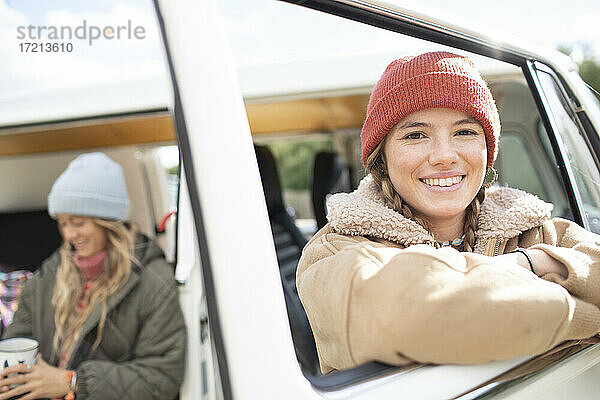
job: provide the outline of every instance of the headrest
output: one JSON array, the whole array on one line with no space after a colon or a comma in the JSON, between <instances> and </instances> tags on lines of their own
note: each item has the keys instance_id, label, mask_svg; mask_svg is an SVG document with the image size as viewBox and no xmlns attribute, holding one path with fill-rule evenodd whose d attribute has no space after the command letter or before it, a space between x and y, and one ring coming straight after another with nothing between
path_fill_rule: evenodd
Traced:
<instances>
[{"instance_id":1,"label":"headrest","mask_svg":"<svg viewBox=\"0 0 600 400\"><path fill-rule=\"evenodd\" d=\"M313 209L318 229L322 228L327 222L326 216L327 212L326 207L326 199L327 195L342 191L348 193L351 189L349 179L349 171L342 156L334 152L326 151L316 153L313 165L312 188L312 197Z\"/></svg>"},{"instance_id":2,"label":"headrest","mask_svg":"<svg viewBox=\"0 0 600 400\"><path fill-rule=\"evenodd\" d=\"M318 193L323 194L330 193L334 189L346 167L344 160L338 153L322 151L316 154L314 162L312 187L313 193Z\"/></svg>"},{"instance_id":3,"label":"headrest","mask_svg":"<svg viewBox=\"0 0 600 400\"><path fill-rule=\"evenodd\" d=\"M269 215L272 215L274 212L278 212L285 209L282 196L282 191L277 169L276 162L271 152L268 147L264 146L255 145L255 151L262 182L264 195L266 200Z\"/></svg>"}]
</instances>

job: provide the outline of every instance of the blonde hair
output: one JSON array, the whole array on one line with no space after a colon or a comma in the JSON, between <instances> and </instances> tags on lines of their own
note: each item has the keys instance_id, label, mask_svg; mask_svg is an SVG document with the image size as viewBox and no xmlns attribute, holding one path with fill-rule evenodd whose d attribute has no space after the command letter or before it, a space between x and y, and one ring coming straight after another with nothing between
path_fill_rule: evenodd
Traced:
<instances>
[{"instance_id":1,"label":"blonde hair","mask_svg":"<svg viewBox=\"0 0 600 400\"><path fill-rule=\"evenodd\" d=\"M124 222L91 218L92 222L104 229L107 235L107 245L103 271L97 279L95 285L91 290L87 307L80 312L76 312L80 298L83 294L85 281L73 260L74 253L70 243L65 240L60 250L61 260L57 273L52 299L52 303L55 309L54 319L55 325L55 334L53 340L53 349L58 355L77 341L84 323L95 306L101 303L102 311L96 337L92 349L96 350L100 343L107 315L107 299L126 283L131 273L131 262L135 260L133 253L134 249L135 231L134 227L127 227Z\"/></svg>"},{"instance_id":2,"label":"blonde hair","mask_svg":"<svg viewBox=\"0 0 600 400\"><path fill-rule=\"evenodd\" d=\"M403 216L416 222L422 226L433 236L426 220L417 216L413 210L401 197L395 190L388 173L383 153L386 138L383 138L367 158L365 164L366 171L371 174L375 183L377 184L381 191L387 206L403 215ZM471 203L467 206L463 231L464 237L463 248L465 251L472 252L475 244L475 232L477 228L477 219L480 211L480 207L485 197L485 188L482 186ZM434 241L428 244L439 247L438 241Z\"/></svg>"}]
</instances>

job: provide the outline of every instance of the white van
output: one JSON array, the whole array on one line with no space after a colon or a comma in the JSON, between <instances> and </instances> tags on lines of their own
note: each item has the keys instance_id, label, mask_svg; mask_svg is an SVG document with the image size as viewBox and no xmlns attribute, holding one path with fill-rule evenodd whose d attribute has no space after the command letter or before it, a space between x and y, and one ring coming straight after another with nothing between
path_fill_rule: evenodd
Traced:
<instances>
[{"instance_id":1,"label":"white van","mask_svg":"<svg viewBox=\"0 0 600 400\"><path fill-rule=\"evenodd\" d=\"M377 62L352 69L361 58L353 55L326 63L322 59L274 64L286 73L267 72L235 63L216 2L154 0L172 84L173 106L56 121L52 120L1 128L0 169L4 182L19 182L0 196L0 212L10 215L45 210L45 197L54 179L77 154L99 148L124 166L132 198L133 219L145 233L157 239L174 264L189 337L186 375L179 396L181 400L246 399L395 399L498 398L531 399L595 398L600 387L600 345L591 345L557 359L538 372L521 377L517 369L532 357L469 366L423 365L401 368L375 363L321 376L312 335L295 292L295 265L306 237L314 233L314 226L298 220L313 217L314 212L294 220L289 211L284 176L277 175L281 162L269 147L275 141L327 137L332 142L330 152L343 161L342 170L349 172L349 191L362 175L358 161L358 137L370 89L391 57L429 48L448 49L475 57L498 102L503 127L498 166L501 184L520 187L554 204L553 215L568 218L600 234L600 107L566 56L493 40L482 34L419 12L368 0L290 0L285 13L320 13L338 33L355 24L365 29L365 35L381 35L398 43L398 52L378 54ZM156 229L172 209L167 175L160 154L176 144L181 158L176 221L170 218L164 234Z\"/></svg>"}]
</instances>

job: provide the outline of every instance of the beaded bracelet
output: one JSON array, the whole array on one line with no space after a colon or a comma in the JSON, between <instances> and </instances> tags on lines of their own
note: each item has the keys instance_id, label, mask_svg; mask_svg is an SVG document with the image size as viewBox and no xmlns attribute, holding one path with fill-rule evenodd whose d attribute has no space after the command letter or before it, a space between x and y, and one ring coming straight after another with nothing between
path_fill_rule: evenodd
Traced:
<instances>
[{"instance_id":1,"label":"beaded bracelet","mask_svg":"<svg viewBox=\"0 0 600 400\"><path fill-rule=\"evenodd\" d=\"M536 276L537 274L537 273L534 268L534 265L531 257L527 251L523 248L518 247L512 251L511 252L511 253L515 253L517 252L523 254L526 258L529 264L531 270Z\"/></svg>"}]
</instances>

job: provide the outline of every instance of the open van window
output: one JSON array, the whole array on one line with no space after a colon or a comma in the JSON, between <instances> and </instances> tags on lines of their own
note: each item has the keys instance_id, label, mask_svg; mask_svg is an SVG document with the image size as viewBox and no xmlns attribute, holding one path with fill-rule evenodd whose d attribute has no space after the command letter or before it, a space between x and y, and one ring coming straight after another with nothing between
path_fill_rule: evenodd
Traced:
<instances>
[{"instance_id":1,"label":"open van window","mask_svg":"<svg viewBox=\"0 0 600 400\"><path fill-rule=\"evenodd\" d=\"M551 72L542 67L537 72L547 102L553 113L553 122L560 133L574 179L580 201L583 206L583 212L585 216L584 223L587 228L596 233L600 232L600 191L598 190L600 182L600 174L598 170L599 162L594 157L590 142L579 120L568 104L568 95Z\"/></svg>"},{"instance_id":2,"label":"open van window","mask_svg":"<svg viewBox=\"0 0 600 400\"><path fill-rule=\"evenodd\" d=\"M334 149L357 174L358 180L364 176L364 170L359 160L360 133L371 88L389 61L405 55L430 49L447 50L467 55L475 60L495 97L502 123L500 151L495 165L499 175L498 183L503 186L515 187L535 194L545 201L555 204L551 215L573 219L566 188L559 170L546 132L539 132L541 117L532 90L523 71L518 64L505 62L422 40L400 33L360 24L352 24L349 20L321 14L311 29L326 32L346 32L343 36L322 34L320 42L308 45L302 40L301 29L281 29L282 20L291 25L300 22L289 19L292 12L304 13L310 10L296 10L285 4L264 4L276 17L264 22L260 30L245 32L245 41L236 40L240 32L230 26L231 43L244 45L233 49L241 88L245 95L250 125L256 143L277 143L277 137L285 138L292 134L304 138L320 138L324 129L333 140ZM281 152L275 156L282 182L293 179L299 172L297 168L286 168L295 161L294 143L298 153L302 150L300 142L290 140L286 142L286 152ZM343 371L329 374L321 378L318 373L310 379L315 386L327 389L340 385L349 385L360 372L352 374ZM301 351L311 351L309 346L297 346L296 351L301 363L314 357L308 357ZM294 318L302 318L290 310L288 300L288 310L294 338L298 342L298 332L294 332ZM283 287L287 287L291 278L289 272L282 272ZM226 1L221 8L227 18L232 17ZM269 70L268 84L258 85L265 73ZM305 82L307 89L293 89L296 82ZM306 372L318 369L313 365L301 365ZM295 101L295 112L289 112L286 106ZM340 79L345 79L346 86L340 91ZM255 108L257 103L263 107L260 113ZM301 63L293 61L298 57L303 59ZM365 372L363 378L370 377L370 372ZM310 190L306 181L303 190ZM407 28L404 33L412 34ZM393 29L403 31L399 26ZM360 52L361 57L353 57ZM263 138L268 133L268 140Z\"/></svg>"}]
</instances>

